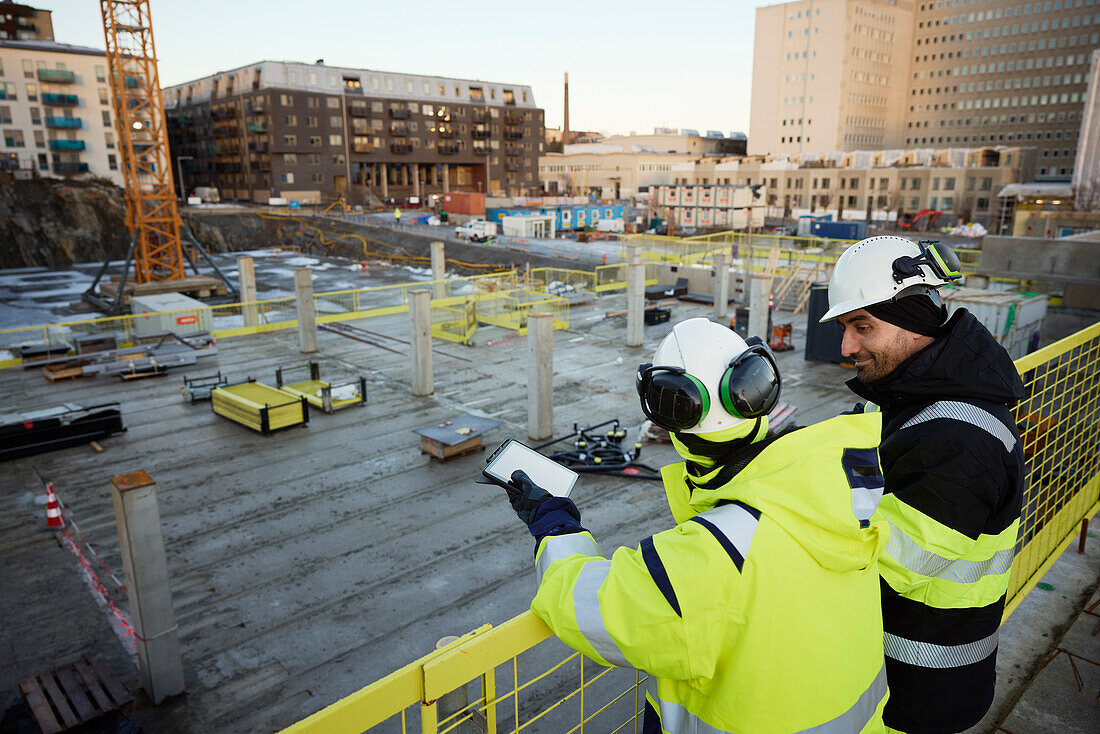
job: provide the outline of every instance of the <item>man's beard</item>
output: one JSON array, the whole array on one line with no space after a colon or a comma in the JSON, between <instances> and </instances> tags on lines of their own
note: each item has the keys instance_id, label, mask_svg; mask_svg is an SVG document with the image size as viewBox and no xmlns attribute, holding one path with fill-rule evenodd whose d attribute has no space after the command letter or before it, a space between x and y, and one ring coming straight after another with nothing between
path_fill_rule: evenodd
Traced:
<instances>
[{"instance_id":1,"label":"man's beard","mask_svg":"<svg viewBox=\"0 0 1100 734\"><path fill-rule=\"evenodd\" d=\"M865 384L877 381L888 376L903 362L911 355L905 348L906 343L903 337L899 334L897 339L892 343L885 346L880 350L874 353L870 353L853 355L853 359L860 358L870 358L870 363L861 367L857 367L857 379Z\"/></svg>"}]
</instances>

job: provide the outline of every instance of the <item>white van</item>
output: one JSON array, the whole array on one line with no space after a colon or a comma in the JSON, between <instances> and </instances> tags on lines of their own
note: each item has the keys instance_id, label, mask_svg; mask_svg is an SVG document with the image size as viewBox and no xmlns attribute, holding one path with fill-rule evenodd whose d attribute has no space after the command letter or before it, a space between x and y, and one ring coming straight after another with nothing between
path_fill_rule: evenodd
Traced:
<instances>
[{"instance_id":1,"label":"white van","mask_svg":"<svg viewBox=\"0 0 1100 734\"><path fill-rule=\"evenodd\" d=\"M215 187L196 187L192 196L200 198L203 203L220 203L220 195L218 189Z\"/></svg>"},{"instance_id":2,"label":"white van","mask_svg":"<svg viewBox=\"0 0 1100 734\"><path fill-rule=\"evenodd\" d=\"M455 228L455 236L468 239L474 242L484 242L496 236L497 232L497 227L496 223L483 220L473 220Z\"/></svg>"}]
</instances>

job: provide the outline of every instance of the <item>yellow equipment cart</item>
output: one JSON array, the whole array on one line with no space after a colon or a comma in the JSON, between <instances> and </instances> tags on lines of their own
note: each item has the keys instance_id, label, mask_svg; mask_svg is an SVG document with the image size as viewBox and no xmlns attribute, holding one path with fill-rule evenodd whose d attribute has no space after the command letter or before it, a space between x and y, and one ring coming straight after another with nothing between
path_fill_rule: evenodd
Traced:
<instances>
[{"instance_id":1,"label":"yellow equipment cart","mask_svg":"<svg viewBox=\"0 0 1100 734\"><path fill-rule=\"evenodd\" d=\"M250 379L244 382L211 389L210 394L213 412L226 418L266 435L291 426L308 424L309 413L307 400L303 397L297 397Z\"/></svg>"},{"instance_id":2,"label":"yellow equipment cart","mask_svg":"<svg viewBox=\"0 0 1100 734\"><path fill-rule=\"evenodd\" d=\"M278 388L289 395L303 398L315 407L331 414L339 409L354 405L366 404L367 394L365 378L361 376L356 380L339 385L335 385L320 379L319 362L311 361L301 367L276 367L276 383ZM309 369L309 380L290 384L284 384L284 377L286 372L300 369Z\"/></svg>"}]
</instances>

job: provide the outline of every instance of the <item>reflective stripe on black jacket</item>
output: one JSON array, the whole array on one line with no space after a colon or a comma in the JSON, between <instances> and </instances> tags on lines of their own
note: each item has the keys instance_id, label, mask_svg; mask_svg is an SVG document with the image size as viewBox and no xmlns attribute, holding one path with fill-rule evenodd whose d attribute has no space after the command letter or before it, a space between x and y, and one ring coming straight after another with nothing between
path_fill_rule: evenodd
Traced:
<instances>
[{"instance_id":1,"label":"reflective stripe on black jacket","mask_svg":"<svg viewBox=\"0 0 1100 734\"><path fill-rule=\"evenodd\" d=\"M890 522L890 537L880 564L887 672L891 693L883 718L888 726L912 734L937 734L963 731L979 721L992 703L995 681L997 637L1018 530L1024 479L1023 451L1010 408L1024 396L1023 384L1008 354L970 313L961 308L948 322L946 333L880 381L865 385L854 379L848 382L853 391L879 405L884 416L880 455L887 489L877 516Z\"/></svg>"}]
</instances>

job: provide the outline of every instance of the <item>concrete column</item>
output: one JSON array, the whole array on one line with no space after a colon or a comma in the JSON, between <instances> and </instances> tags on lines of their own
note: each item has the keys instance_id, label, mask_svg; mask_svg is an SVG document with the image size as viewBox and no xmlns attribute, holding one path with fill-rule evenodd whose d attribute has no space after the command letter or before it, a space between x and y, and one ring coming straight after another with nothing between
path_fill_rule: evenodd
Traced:
<instances>
[{"instance_id":1,"label":"concrete column","mask_svg":"<svg viewBox=\"0 0 1100 734\"><path fill-rule=\"evenodd\" d=\"M552 438L553 430L553 315L548 313L530 313L527 321L528 335L528 431L530 439L537 440Z\"/></svg>"},{"instance_id":2,"label":"concrete column","mask_svg":"<svg viewBox=\"0 0 1100 734\"><path fill-rule=\"evenodd\" d=\"M430 183L433 188L438 187L439 183L438 167L436 164L432 164L430 168Z\"/></svg>"},{"instance_id":3,"label":"concrete column","mask_svg":"<svg viewBox=\"0 0 1100 734\"><path fill-rule=\"evenodd\" d=\"M112 477L111 492L126 582L142 684L154 704L184 691L184 675L172 602L163 536L154 481L144 470Z\"/></svg>"},{"instance_id":4,"label":"concrete column","mask_svg":"<svg viewBox=\"0 0 1100 734\"><path fill-rule=\"evenodd\" d=\"M317 330L315 316L314 294L311 271L308 267L300 267L295 269L295 284L299 334L301 353L317 353Z\"/></svg>"},{"instance_id":5,"label":"concrete column","mask_svg":"<svg viewBox=\"0 0 1100 734\"><path fill-rule=\"evenodd\" d=\"M412 395L417 396L426 396L434 393L431 344L431 312L430 303L431 293L426 287L408 290L412 355Z\"/></svg>"},{"instance_id":6,"label":"concrete column","mask_svg":"<svg viewBox=\"0 0 1100 734\"><path fill-rule=\"evenodd\" d=\"M444 193L450 192L450 183L449 164L442 164L443 178L443 189Z\"/></svg>"},{"instance_id":7,"label":"concrete column","mask_svg":"<svg viewBox=\"0 0 1100 734\"><path fill-rule=\"evenodd\" d=\"M714 318L720 322L724 323L727 315L729 288L729 268L730 256L728 252L715 253L714 259L715 281L713 292L714 296Z\"/></svg>"},{"instance_id":8,"label":"concrete column","mask_svg":"<svg viewBox=\"0 0 1100 734\"><path fill-rule=\"evenodd\" d=\"M431 266L434 280L441 281L445 280L445 269L444 242L440 241L433 241L431 244ZM446 296L446 290L445 283L439 282L433 284L433 298L442 298Z\"/></svg>"},{"instance_id":9,"label":"concrete column","mask_svg":"<svg viewBox=\"0 0 1100 734\"><path fill-rule=\"evenodd\" d=\"M247 304L253 304L257 299L253 257L237 257L238 281L241 301ZM253 327L258 325L258 309L256 305L245 305L243 309L244 326Z\"/></svg>"},{"instance_id":10,"label":"concrete column","mask_svg":"<svg viewBox=\"0 0 1100 734\"><path fill-rule=\"evenodd\" d=\"M388 197L388 168L386 163L381 163L380 177L381 187L381 197L384 199Z\"/></svg>"},{"instance_id":11,"label":"concrete column","mask_svg":"<svg viewBox=\"0 0 1100 734\"><path fill-rule=\"evenodd\" d=\"M409 164L400 164L400 176L402 185L406 188L409 184Z\"/></svg>"},{"instance_id":12,"label":"concrete column","mask_svg":"<svg viewBox=\"0 0 1100 734\"><path fill-rule=\"evenodd\" d=\"M420 181L420 168L418 163L412 164L413 172L413 194L419 197L421 192Z\"/></svg>"},{"instance_id":13,"label":"concrete column","mask_svg":"<svg viewBox=\"0 0 1100 734\"><path fill-rule=\"evenodd\" d=\"M749 318L747 336L760 336L766 342L770 342L771 334L766 333L768 321L768 305L771 283L771 279L755 276L750 277Z\"/></svg>"},{"instance_id":14,"label":"concrete column","mask_svg":"<svg viewBox=\"0 0 1100 734\"><path fill-rule=\"evenodd\" d=\"M644 337L644 317L645 299L644 295L645 281L645 266L641 261L641 244L631 243L628 247L627 286L627 334L626 345L631 347L642 346Z\"/></svg>"}]
</instances>

